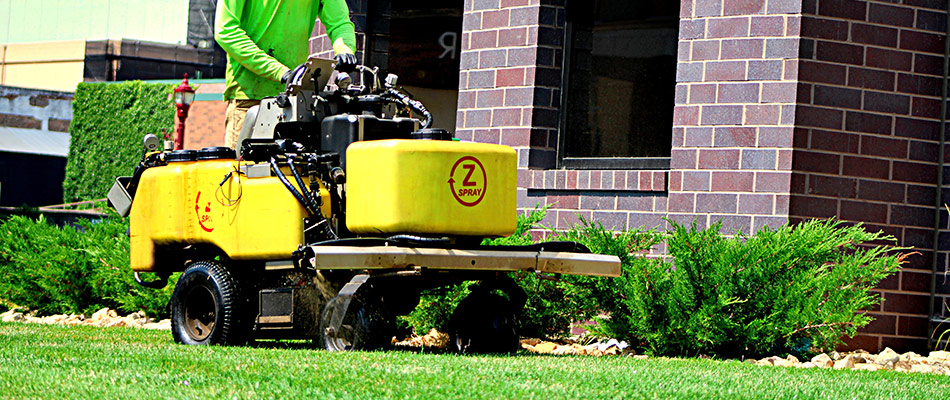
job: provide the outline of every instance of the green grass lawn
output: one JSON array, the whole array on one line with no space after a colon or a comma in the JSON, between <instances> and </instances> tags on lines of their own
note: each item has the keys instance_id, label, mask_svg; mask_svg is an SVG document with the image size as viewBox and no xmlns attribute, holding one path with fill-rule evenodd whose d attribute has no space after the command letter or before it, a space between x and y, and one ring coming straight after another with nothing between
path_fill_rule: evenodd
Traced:
<instances>
[{"instance_id":1,"label":"green grass lawn","mask_svg":"<svg viewBox=\"0 0 950 400\"><path fill-rule=\"evenodd\" d=\"M950 392L950 377L919 374L758 367L731 361L688 359L651 359L538 356L466 356L404 352L336 353L274 344L255 347L188 347L175 344L168 332L118 328L72 327L0 323L0 398L20 399L27 398L288 398L292 399L463 398L538 398L542 399L583 398L900 398L945 399Z\"/></svg>"}]
</instances>

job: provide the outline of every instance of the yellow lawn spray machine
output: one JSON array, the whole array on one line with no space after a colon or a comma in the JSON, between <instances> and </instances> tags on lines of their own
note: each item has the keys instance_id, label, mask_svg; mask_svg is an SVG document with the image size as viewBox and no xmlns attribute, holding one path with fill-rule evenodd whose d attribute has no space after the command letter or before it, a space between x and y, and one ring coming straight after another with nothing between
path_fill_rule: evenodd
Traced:
<instances>
[{"instance_id":1,"label":"yellow lawn spray machine","mask_svg":"<svg viewBox=\"0 0 950 400\"><path fill-rule=\"evenodd\" d=\"M516 319L524 305L526 295L507 273L527 270L539 274L620 275L619 258L593 254L575 242L552 242L526 246L481 246L482 238L507 236L516 229L516 152L508 146L457 141L447 131L431 128L432 116L422 104L397 88L394 74L380 82L375 68L356 67L368 83L355 85L348 74L334 71L330 60L314 58L295 70L284 91L249 111L239 139L239 152L222 147L162 152L154 135L146 138L144 156L131 177L119 177L109 194L110 201L120 214L130 217L131 267L140 285L163 288L172 273L181 272L171 300L172 336L182 344L241 344L250 339L310 338L328 350L373 349L388 346L396 330L396 317L414 310L423 291L467 281L479 281L451 316L451 347L461 352L504 352L518 349ZM139 275L143 271L157 275L151 281Z\"/></svg>"}]
</instances>

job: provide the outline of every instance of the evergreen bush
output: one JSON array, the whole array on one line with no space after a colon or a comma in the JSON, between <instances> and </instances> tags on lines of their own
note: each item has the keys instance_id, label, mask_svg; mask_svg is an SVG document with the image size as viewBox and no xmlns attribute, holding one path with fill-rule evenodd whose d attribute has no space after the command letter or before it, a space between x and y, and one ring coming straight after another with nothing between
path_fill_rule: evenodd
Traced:
<instances>
[{"instance_id":1,"label":"evergreen bush","mask_svg":"<svg viewBox=\"0 0 950 400\"><path fill-rule=\"evenodd\" d=\"M128 312L142 310L152 317L167 317L167 306L174 283L174 279L162 290L144 288L135 283L129 265L129 239L126 233L129 224L116 216L99 222L80 221L77 228L69 226L61 228L46 222L43 216L35 220L21 216L12 216L0 224L0 277L0 304L15 304L43 315L70 313L84 313L88 315L100 308L107 307Z\"/></svg>"},{"instance_id":2,"label":"evergreen bush","mask_svg":"<svg viewBox=\"0 0 950 400\"><path fill-rule=\"evenodd\" d=\"M79 83L73 102L73 119L70 125L70 148L68 156L64 184L64 202L71 202L104 198L117 176L129 175L141 158L143 136L150 133L163 138L163 131L173 132L175 109L171 96L174 88L174 84L158 84L134 81L118 83Z\"/></svg>"},{"instance_id":3,"label":"evergreen bush","mask_svg":"<svg viewBox=\"0 0 950 400\"><path fill-rule=\"evenodd\" d=\"M617 325L628 325L626 338L641 344L653 354L688 356L706 354L725 357L758 356L782 353L803 353L812 347L830 350L842 343L841 337L854 335L857 329L872 321L863 311L879 304L881 299L871 291L880 281L897 271L906 256L886 246L873 246L873 242L894 242L893 238L865 231L861 225L848 226L836 220L814 220L773 230L765 227L751 236L724 237L718 224L700 230L694 222L690 228L673 222L667 241L672 262L644 263L642 268L624 270L624 289L620 307L612 310L612 319L619 318Z\"/></svg>"}]
</instances>

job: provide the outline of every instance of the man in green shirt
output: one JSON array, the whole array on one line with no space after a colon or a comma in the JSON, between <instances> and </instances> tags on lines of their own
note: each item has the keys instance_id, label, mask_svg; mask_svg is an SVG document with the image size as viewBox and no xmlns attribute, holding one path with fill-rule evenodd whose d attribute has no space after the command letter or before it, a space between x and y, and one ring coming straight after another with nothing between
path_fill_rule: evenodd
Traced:
<instances>
[{"instance_id":1,"label":"man in green shirt","mask_svg":"<svg viewBox=\"0 0 950 400\"><path fill-rule=\"evenodd\" d=\"M338 67L342 69L351 68L357 63L354 53L356 46L354 24L350 21L346 0L218 0L215 35L215 40L227 52L226 86L223 96L228 103L226 121L225 145L234 148L246 113L249 108L260 103L260 98L278 95L284 88L281 78L290 74L293 68L306 61L309 54L309 39L317 18L322 22L332 43Z\"/></svg>"}]
</instances>

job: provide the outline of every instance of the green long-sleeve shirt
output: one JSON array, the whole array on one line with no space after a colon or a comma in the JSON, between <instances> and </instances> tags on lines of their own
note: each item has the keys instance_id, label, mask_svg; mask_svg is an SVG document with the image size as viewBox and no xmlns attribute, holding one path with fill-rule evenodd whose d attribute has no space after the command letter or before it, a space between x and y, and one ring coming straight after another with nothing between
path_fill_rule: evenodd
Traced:
<instances>
[{"instance_id":1,"label":"green long-sleeve shirt","mask_svg":"<svg viewBox=\"0 0 950 400\"><path fill-rule=\"evenodd\" d=\"M356 48L354 26L350 19L345 0L219 0L216 16L215 40L227 52L226 88L223 94L225 100L236 99L260 99L264 97L277 95L284 88L279 79L288 69L293 68L306 60L309 54L309 38L318 16L327 31L336 53L351 53Z\"/></svg>"}]
</instances>

